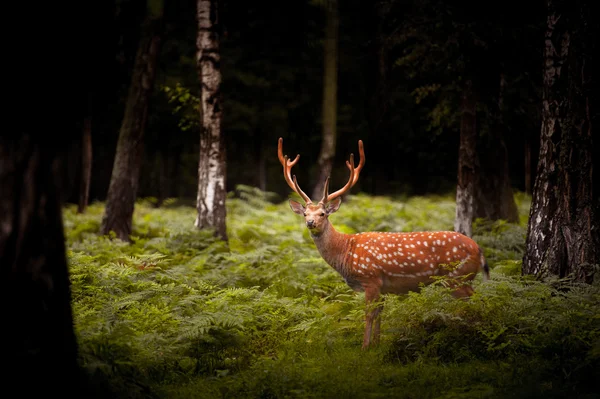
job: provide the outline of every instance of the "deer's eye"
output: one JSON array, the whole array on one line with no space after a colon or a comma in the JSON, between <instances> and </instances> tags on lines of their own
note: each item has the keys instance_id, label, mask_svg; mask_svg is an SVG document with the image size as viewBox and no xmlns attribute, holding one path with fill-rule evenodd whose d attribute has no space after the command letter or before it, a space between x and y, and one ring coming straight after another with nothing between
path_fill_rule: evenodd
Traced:
<instances>
[{"instance_id":1,"label":"deer's eye","mask_svg":"<svg viewBox=\"0 0 600 399\"><path fill-rule=\"evenodd\" d=\"M306 217L306 213L303 213L303 216Z\"/></svg>"},{"instance_id":2,"label":"deer's eye","mask_svg":"<svg viewBox=\"0 0 600 399\"><path fill-rule=\"evenodd\" d=\"M323 212L322 211L321 216L324 216L326 214Z\"/></svg>"}]
</instances>

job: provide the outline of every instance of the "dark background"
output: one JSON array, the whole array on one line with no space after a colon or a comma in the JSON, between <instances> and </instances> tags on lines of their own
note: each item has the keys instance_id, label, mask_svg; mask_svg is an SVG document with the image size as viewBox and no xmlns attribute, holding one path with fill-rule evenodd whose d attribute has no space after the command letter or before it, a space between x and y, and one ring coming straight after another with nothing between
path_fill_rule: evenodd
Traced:
<instances>
[{"instance_id":1,"label":"dark background","mask_svg":"<svg viewBox=\"0 0 600 399\"><path fill-rule=\"evenodd\" d=\"M366 166L353 193L362 191L374 194L405 195L452 192L456 184L459 133L460 85L466 75L473 77L478 90L478 133L484 137L488 132L491 105L496 101L500 70L505 73L504 112L511 182L516 190L525 190L525 148L528 141L532 152L531 171L534 176L540 128L540 92L546 8L544 2L493 2L479 5L471 2L417 0L377 1L352 0L339 3L338 135L332 182L334 188L344 183L348 173L343 163L353 151L356 155L358 138L365 142ZM277 137L284 137L284 153L291 156L301 153L301 160L294 170L302 187L310 191L317 175L316 163L321 143L324 13L322 1L255 1L225 0L220 6L224 115L223 125L227 151L227 191L233 190L237 184L258 185L259 168L264 164L267 190L286 196L288 192L276 154ZM200 94L195 59L196 24L194 0L183 0L166 3L163 41L145 138L145 150L138 197L156 196L196 198L199 132L198 113L192 102L177 110L161 88L180 86L194 97ZM107 193L118 135L146 2L139 0L120 0L99 5L94 12L95 27L92 43L83 44L92 55L87 63L92 95L92 124L93 158L90 200L104 200ZM80 162L80 136L75 134L64 154L64 198L77 203ZM437 83L438 91L418 102L416 92ZM380 74L381 48L384 52L385 77Z\"/></svg>"}]
</instances>

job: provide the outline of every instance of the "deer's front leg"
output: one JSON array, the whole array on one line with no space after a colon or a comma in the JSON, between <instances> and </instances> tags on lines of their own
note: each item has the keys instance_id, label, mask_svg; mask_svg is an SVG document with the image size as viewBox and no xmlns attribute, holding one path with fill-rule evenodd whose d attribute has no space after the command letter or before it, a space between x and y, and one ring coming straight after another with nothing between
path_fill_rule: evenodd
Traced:
<instances>
[{"instance_id":1,"label":"deer's front leg","mask_svg":"<svg viewBox=\"0 0 600 399\"><path fill-rule=\"evenodd\" d=\"M374 303L378 300L380 295L380 291L379 287L372 286L365 288L366 311L365 330L363 342L362 349L368 348L370 344L372 339L373 321L377 319L376 323L375 334L375 340L378 341L379 329L379 321L378 316L381 310L380 304L374 307Z\"/></svg>"}]
</instances>

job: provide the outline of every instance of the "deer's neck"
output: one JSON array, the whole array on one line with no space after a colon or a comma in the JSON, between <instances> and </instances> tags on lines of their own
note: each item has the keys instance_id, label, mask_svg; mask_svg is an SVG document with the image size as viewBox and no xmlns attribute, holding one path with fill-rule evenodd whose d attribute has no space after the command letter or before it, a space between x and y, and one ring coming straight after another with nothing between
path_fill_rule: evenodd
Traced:
<instances>
[{"instance_id":1,"label":"deer's neck","mask_svg":"<svg viewBox=\"0 0 600 399\"><path fill-rule=\"evenodd\" d=\"M343 275L345 275L345 259L350 250L351 243L348 235L336 231L330 222L320 235L311 235L316 246L323 259L338 272Z\"/></svg>"}]
</instances>

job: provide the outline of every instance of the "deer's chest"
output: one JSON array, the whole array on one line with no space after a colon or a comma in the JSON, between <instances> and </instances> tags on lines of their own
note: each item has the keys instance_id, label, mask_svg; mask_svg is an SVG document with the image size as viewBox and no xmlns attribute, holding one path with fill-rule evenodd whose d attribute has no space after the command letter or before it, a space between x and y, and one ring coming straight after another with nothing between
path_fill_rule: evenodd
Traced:
<instances>
[{"instance_id":1,"label":"deer's chest","mask_svg":"<svg viewBox=\"0 0 600 399\"><path fill-rule=\"evenodd\" d=\"M352 290L357 291L364 291L363 285L361 281L353 276L349 275L348 276L342 275L346 283Z\"/></svg>"}]
</instances>

